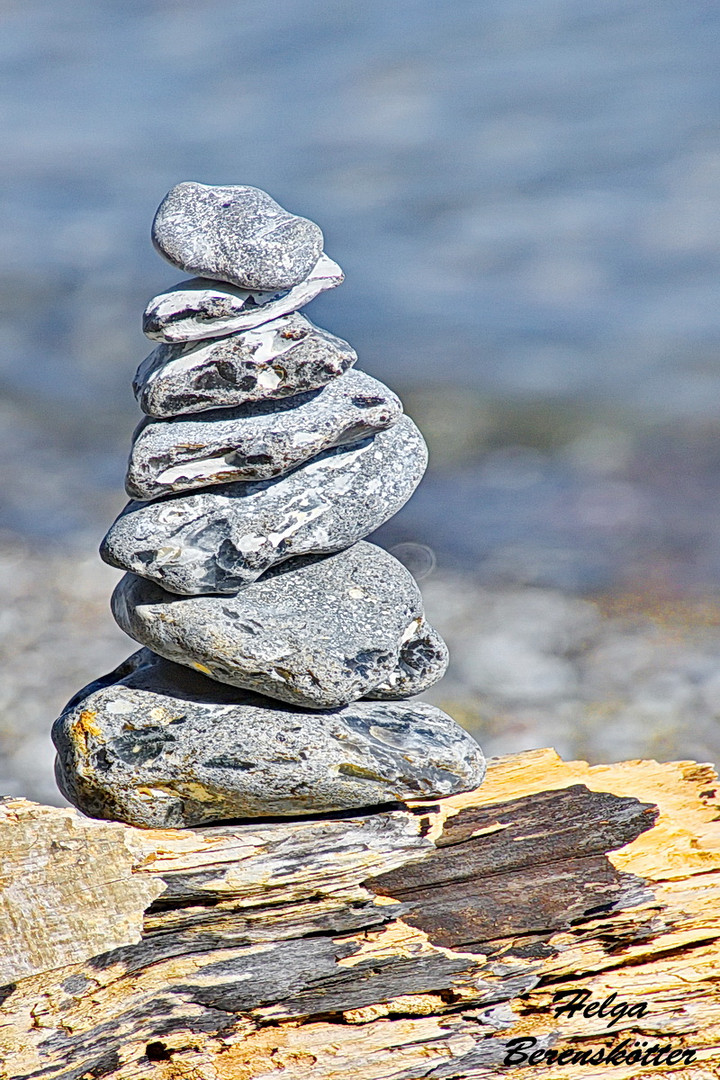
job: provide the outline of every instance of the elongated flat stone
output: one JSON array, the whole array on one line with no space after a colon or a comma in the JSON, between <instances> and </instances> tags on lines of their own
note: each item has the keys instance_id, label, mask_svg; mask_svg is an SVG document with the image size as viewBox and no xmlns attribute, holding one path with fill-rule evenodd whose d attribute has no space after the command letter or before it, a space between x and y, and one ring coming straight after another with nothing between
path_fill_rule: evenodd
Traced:
<instances>
[{"instance_id":1,"label":"elongated flat stone","mask_svg":"<svg viewBox=\"0 0 720 1080\"><path fill-rule=\"evenodd\" d=\"M287 212L264 191L250 186L210 186L193 182L184 182L172 188L160 204L152 225L152 239L158 251L174 265L193 275L230 282L244 289L268 291L290 288L298 284L309 274L322 252L323 236L319 227L309 220Z\"/></svg>"},{"instance_id":2,"label":"elongated flat stone","mask_svg":"<svg viewBox=\"0 0 720 1080\"><path fill-rule=\"evenodd\" d=\"M339 266L323 253L307 278L288 291L250 291L228 284L216 283L206 278L193 278L179 284L153 298L146 307L143 318L143 330L149 338L160 341L175 342L219 337L256 327L281 316L296 311L323 292L340 284L344 277Z\"/></svg>"},{"instance_id":3,"label":"elongated flat stone","mask_svg":"<svg viewBox=\"0 0 720 1080\"><path fill-rule=\"evenodd\" d=\"M215 679L292 703L327 709L362 697L388 680L398 665L401 647L415 632L423 615L421 594L412 576L393 556L373 544L362 542L329 557L310 557L274 571L231 596L177 597L137 575L125 575L112 594L112 611L120 627L133 638L168 659L199 670Z\"/></svg>"},{"instance_id":4,"label":"elongated flat stone","mask_svg":"<svg viewBox=\"0 0 720 1080\"><path fill-rule=\"evenodd\" d=\"M189 419L144 421L136 432L126 478L126 492L135 499L148 500L174 492L180 492L229 482L268 479L285 473L330 447L356 443L395 423L403 410L400 400L386 386L362 372L353 370L320 389L289 398L212 411Z\"/></svg>"},{"instance_id":5,"label":"elongated flat stone","mask_svg":"<svg viewBox=\"0 0 720 1080\"><path fill-rule=\"evenodd\" d=\"M157 346L139 367L133 385L136 399L144 412L154 417L165 418L260 400L278 399L316 389L347 371L356 361L357 355L347 342L313 325L307 318L296 312L270 321L258 327L222 338Z\"/></svg>"},{"instance_id":6,"label":"elongated flat stone","mask_svg":"<svg viewBox=\"0 0 720 1080\"><path fill-rule=\"evenodd\" d=\"M448 716L428 703L407 705L361 701L328 712L306 712L244 691L226 687L142 649L107 677L88 685L78 693L53 726L53 740L58 751L56 772L61 792L86 815L152 828L185 827L232 819L272 815L300 815L373 806L395 800L442 797L474 789L484 780L485 764L479 745Z\"/></svg>"},{"instance_id":7,"label":"elongated flat stone","mask_svg":"<svg viewBox=\"0 0 720 1080\"><path fill-rule=\"evenodd\" d=\"M384 682L367 693L366 698L389 700L414 696L423 692L440 680L445 673L449 660L449 651L440 634L423 619L418 621L413 633L401 646L397 666Z\"/></svg>"},{"instance_id":8,"label":"elongated flat stone","mask_svg":"<svg viewBox=\"0 0 720 1080\"><path fill-rule=\"evenodd\" d=\"M112 525L101 546L101 557L108 563L157 582L170 591L184 595L208 593L233 593L256 579L269 568L297 555L329 553L344 548L370 533L395 514L411 495L424 473L428 454L422 436L409 418L403 415L392 427L356 445L329 450L282 477L267 481L234 483L191 494L176 495L154 503L131 502Z\"/></svg>"}]
</instances>

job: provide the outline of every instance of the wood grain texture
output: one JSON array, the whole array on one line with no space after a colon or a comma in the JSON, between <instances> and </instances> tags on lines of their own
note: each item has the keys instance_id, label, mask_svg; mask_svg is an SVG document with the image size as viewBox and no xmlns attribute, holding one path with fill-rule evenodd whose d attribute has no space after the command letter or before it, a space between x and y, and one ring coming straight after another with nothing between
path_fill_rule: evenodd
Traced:
<instances>
[{"instance_id":1,"label":"wood grain texture","mask_svg":"<svg viewBox=\"0 0 720 1080\"><path fill-rule=\"evenodd\" d=\"M382 807L373 813L159 832L88 820L75 813L11 799L0 804L0 938L5 986L0 991L0 1080L117 1078L121 1080L402 1080L537 1076L632 1077L668 1073L697 1080L720 1075L720 837L715 806L719 786L711 767L692 763L631 762L608 766L565 763L547 749L496 760L480 790L437 803ZM544 1060L527 1069L504 1065L510 1039L535 1039L533 1050L592 1052L622 1043L696 1051L691 1063L558 1064ZM642 1016L556 1015L556 992L586 989L592 1002L645 1002Z\"/></svg>"},{"instance_id":2,"label":"wood grain texture","mask_svg":"<svg viewBox=\"0 0 720 1080\"><path fill-rule=\"evenodd\" d=\"M0 804L0 971L0 983L90 958L97 953L141 940L144 910L163 890L161 882L133 874L135 858L126 841L127 830L122 826L91 822L73 811L39 806L20 799L1 799Z\"/></svg>"}]
</instances>

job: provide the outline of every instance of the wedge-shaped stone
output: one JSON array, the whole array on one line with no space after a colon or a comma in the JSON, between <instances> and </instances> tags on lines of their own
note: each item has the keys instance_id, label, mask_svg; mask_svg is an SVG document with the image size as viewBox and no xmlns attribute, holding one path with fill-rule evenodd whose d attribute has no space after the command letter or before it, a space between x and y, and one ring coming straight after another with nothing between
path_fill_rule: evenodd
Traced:
<instances>
[{"instance_id":1,"label":"wedge-shaped stone","mask_svg":"<svg viewBox=\"0 0 720 1080\"><path fill-rule=\"evenodd\" d=\"M111 674L79 691L52 728L57 754L56 774L62 793L85 814L150 828L185 827L232 819L272 815L298 815L347 810L411 798L441 798L480 786L486 768L480 746L447 715L429 704L408 705L362 701L330 711L310 712L215 683L203 676L162 659L143 648Z\"/></svg>"},{"instance_id":2,"label":"wedge-shaped stone","mask_svg":"<svg viewBox=\"0 0 720 1080\"><path fill-rule=\"evenodd\" d=\"M289 289L306 278L322 252L323 236L319 227L309 220L287 212L264 191L250 186L210 186L193 182L184 182L173 187L160 204L152 225L152 239L158 251L173 264L184 271L198 276L226 281L250 290Z\"/></svg>"},{"instance_id":3,"label":"wedge-shaped stone","mask_svg":"<svg viewBox=\"0 0 720 1080\"><path fill-rule=\"evenodd\" d=\"M410 419L403 415L394 426L356 445L329 450L282 477L270 481L240 482L189 494L171 496L157 503L130 503L109 530L100 550L104 561L150 579L178 594L231 593L255 580L269 568L293 556L337 552L372 532L399 510L420 482L428 455L421 435Z\"/></svg>"},{"instance_id":4,"label":"wedge-shaped stone","mask_svg":"<svg viewBox=\"0 0 720 1080\"><path fill-rule=\"evenodd\" d=\"M126 479L126 490L131 497L142 500L228 482L265 479L284 474L299 464L334 446L354 444L395 423L402 412L401 401L386 386L362 372L353 370L323 388L290 398L213 411L188 419L144 421L136 431Z\"/></svg>"},{"instance_id":5,"label":"wedge-shaped stone","mask_svg":"<svg viewBox=\"0 0 720 1080\"><path fill-rule=\"evenodd\" d=\"M402 645L414 635L423 616L422 599L413 577L393 556L373 544L361 542L333 556L305 558L275 570L232 596L178 597L135 575L124 576L112 596L112 611L120 627L133 638L168 659L196 669L221 682L248 689L295 704L327 709L361 698L380 685L385 686L398 665ZM395 696L405 696L400 688Z\"/></svg>"},{"instance_id":6,"label":"wedge-shaped stone","mask_svg":"<svg viewBox=\"0 0 720 1080\"><path fill-rule=\"evenodd\" d=\"M143 330L148 337L158 341L176 342L219 337L258 326L286 314L296 311L324 291L339 285L344 277L339 266L323 254L307 278L288 291L249 291L229 284L217 283L205 278L195 278L182 282L152 299L145 310L143 318Z\"/></svg>"},{"instance_id":7,"label":"wedge-shaped stone","mask_svg":"<svg viewBox=\"0 0 720 1080\"><path fill-rule=\"evenodd\" d=\"M133 385L136 399L144 412L154 417L165 418L254 401L278 399L316 389L342 374L355 363L357 355L348 343L315 326L298 312L272 320L258 327L226 337L172 345L158 345L139 367Z\"/></svg>"}]
</instances>

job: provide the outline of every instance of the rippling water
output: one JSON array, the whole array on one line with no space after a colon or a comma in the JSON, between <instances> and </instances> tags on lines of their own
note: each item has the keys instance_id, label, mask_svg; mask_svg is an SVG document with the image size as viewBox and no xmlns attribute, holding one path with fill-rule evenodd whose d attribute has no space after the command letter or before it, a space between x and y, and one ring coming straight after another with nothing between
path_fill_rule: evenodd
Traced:
<instances>
[{"instance_id":1,"label":"rippling water","mask_svg":"<svg viewBox=\"0 0 720 1080\"><path fill-rule=\"evenodd\" d=\"M152 252L147 233L155 207L168 187L182 179L255 184L324 226L327 250L347 271L345 285L311 305L312 319L353 342L366 369L404 393L432 444L435 466L416 498L380 539L429 544L441 564L471 566L487 579L529 580L582 589L607 588L634 575L699 588L712 581L719 564L714 515L720 389L718 275L720 244L720 9L709 1L455 0L450 4L280 0L260 6L220 0L70 0L0 4L2 274L2 528L84 545L97 540L121 503L120 484L135 412L128 384L147 348L138 325L146 299L179 277Z\"/></svg>"}]
</instances>

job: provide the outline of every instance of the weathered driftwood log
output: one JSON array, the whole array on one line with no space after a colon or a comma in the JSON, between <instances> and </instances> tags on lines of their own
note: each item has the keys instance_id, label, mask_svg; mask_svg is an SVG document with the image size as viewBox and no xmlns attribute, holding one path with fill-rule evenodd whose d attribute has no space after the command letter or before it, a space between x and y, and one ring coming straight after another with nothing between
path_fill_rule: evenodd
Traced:
<instances>
[{"instance_id":1,"label":"weathered driftwood log","mask_svg":"<svg viewBox=\"0 0 720 1080\"><path fill-rule=\"evenodd\" d=\"M605 767L563 762L548 749L498 759L480 791L431 805L381 808L378 812L318 820L270 821L179 831L145 831L11 798L0 803L0 935L0 1076L2 1080L120 1078L171 1080L403 1080L563 1075L625 1078L669 1072L698 1080L720 1075L720 834L716 821L716 777L709 765L632 762Z\"/></svg>"}]
</instances>

